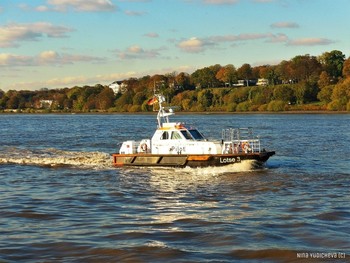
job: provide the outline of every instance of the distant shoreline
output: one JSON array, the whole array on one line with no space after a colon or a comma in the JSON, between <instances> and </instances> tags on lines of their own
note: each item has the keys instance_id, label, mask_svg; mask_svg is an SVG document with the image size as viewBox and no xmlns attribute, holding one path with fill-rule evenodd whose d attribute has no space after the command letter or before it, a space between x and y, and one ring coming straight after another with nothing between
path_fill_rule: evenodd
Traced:
<instances>
[{"instance_id":1,"label":"distant shoreline","mask_svg":"<svg viewBox=\"0 0 350 263\"><path fill-rule=\"evenodd\" d=\"M216 111L200 112L176 112L175 115L232 115L259 114L264 115L285 114L343 114L350 114L350 111L342 111L312 110L308 111L306 110L294 111L257 111L235 112ZM41 112L0 112L0 115L55 115L53 114L62 115L154 115L158 112L104 112L100 111L88 112L59 112L61 111L53 112Z\"/></svg>"}]
</instances>

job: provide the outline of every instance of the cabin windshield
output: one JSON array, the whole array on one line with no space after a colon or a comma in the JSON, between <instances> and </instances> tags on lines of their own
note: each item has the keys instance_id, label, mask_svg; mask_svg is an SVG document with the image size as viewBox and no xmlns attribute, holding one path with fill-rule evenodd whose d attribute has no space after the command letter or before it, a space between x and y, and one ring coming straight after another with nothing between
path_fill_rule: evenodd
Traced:
<instances>
[{"instance_id":1,"label":"cabin windshield","mask_svg":"<svg viewBox=\"0 0 350 263\"><path fill-rule=\"evenodd\" d=\"M181 132L186 139L188 140L192 140L193 139L190 133L186 130L181 130Z\"/></svg>"},{"instance_id":2,"label":"cabin windshield","mask_svg":"<svg viewBox=\"0 0 350 263\"><path fill-rule=\"evenodd\" d=\"M177 140L182 139L181 135L176 131L173 131L171 137L172 140Z\"/></svg>"},{"instance_id":3,"label":"cabin windshield","mask_svg":"<svg viewBox=\"0 0 350 263\"><path fill-rule=\"evenodd\" d=\"M192 129L188 131L190 132L190 133L195 140L204 140L204 138L201 133L197 130L196 129Z\"/></svg>"}]
</instances>

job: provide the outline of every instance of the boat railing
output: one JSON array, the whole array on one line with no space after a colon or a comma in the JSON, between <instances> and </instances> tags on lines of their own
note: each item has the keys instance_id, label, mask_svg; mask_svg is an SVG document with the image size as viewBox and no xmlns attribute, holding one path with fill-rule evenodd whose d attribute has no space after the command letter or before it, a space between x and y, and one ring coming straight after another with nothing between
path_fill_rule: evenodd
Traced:
<instances>
[{"instance_id":1,"label":"boat railing","mask_svg":"<svg viewBox=\"0 0 350 263\"><path fill-rule=\"evenodd\" d=\"M248 139L255 139L253 135L253 129L251 128L229 128L227 129L223 129L222 132L222 139L225 141L241 140Z\"/></svg>"},{"instance_id":2,"label":"boat railing","mask_svg":"<svg viewBox=\"0 0 350 263\"><path fill-rule=\"evenodd\" d=\"M224 144L225 144L223 148L223 152L227 152L229 148L229 152L237 153L241 153L243 152L247 153L256 152L260 152L261 150L260 140L256 137L254 137L252 128L231 128L227 129L223 129L222 132L222 140Z\"/></svg>"}]
</instances>

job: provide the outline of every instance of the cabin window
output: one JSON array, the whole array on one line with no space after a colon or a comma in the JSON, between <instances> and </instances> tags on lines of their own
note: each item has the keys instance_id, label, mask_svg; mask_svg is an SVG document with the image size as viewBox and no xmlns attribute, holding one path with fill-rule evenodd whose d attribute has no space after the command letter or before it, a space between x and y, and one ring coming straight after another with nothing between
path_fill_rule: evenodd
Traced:
<instances>
[{"instance_id":1,"label":"cabin window","mask_svg":"<svg viewBox=\"0 0 350 263\"><path fill-rule=\"evenodd\" d=\"M173 131L171 137L171 139L178 140L182 139L181 135L177 132Z\"/></svg>"},{"instance_id":2,"label":"cabin window","mask_svg":"<svg viewBox=\"0 0 350 263\"><path fill-rule=\"evenodd\" d=\"M192 137L187 130L182 130L181 132L184 137L188 140L192 140L193 138Z\"/></svg>"},{"instance_id":3,"label":"cabin window","mask_svg":"<svg viewBox=\"0 0 350 263\"><path fill-rule=\"evenodd\" d=\"M194 130L189 130L189 131L194 139L197 140L204 140L204 138L201 133L197 130L193 129Z\"/></svg>"},{"instance_id":4,"label":"cabin window","mask_svg":"<svg viewBox=\"0 0 350 263\"><path fill-rule=\"evenodd\" d=\"M161 137L161 140L165 140L169 139L169 133L166 131L164 131Z\"/></svg>"}]
</instances>

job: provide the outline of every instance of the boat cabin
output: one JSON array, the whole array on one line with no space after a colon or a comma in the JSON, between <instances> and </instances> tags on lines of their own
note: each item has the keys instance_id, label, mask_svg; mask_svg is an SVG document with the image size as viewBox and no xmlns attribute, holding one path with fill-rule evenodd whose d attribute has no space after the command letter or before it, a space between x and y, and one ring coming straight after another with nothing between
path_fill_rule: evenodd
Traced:
<instances>
[{"instance_id":1,"label":"boat cabin","mask_svg":"<svg viewBox=\"0 0 350 263\"><path fill-rule=\"evenodd\" d=\"M139 142L133 141L125 141L119 151L122 154L147 153L156 154L216 154L220 152L221 148L220 142L216 143L207 141L203 135L195 128L187 128L181 123L163 123L162 127L158 128L155 132L151 140L147 139L144 139Z\"/></svg>"},{"instance_id":2,"label":"boat cabin","mask_svg":"<svg viewBox=\"0 0 350 263\"><path fill-rule=\"evenodd\" d=\"M212 142L207 141L201 133L195 128L187 128L181 123L164 123L161 128L157 129L151 140L151 146L152 150L151 153L156 154L216 154L220 148L220 144L216 145Z\"/></svg>"}]
</instances>

